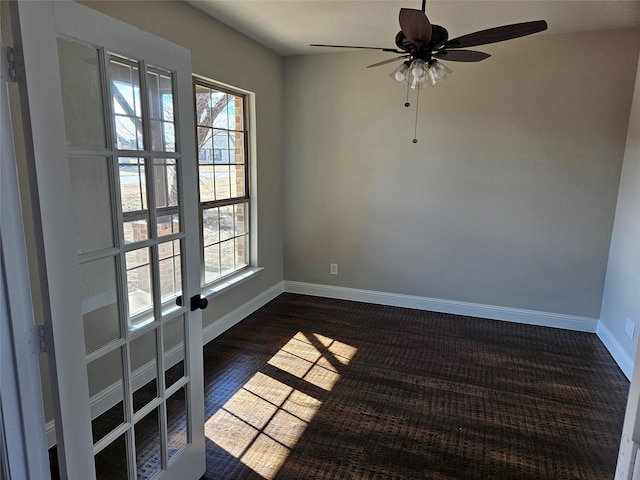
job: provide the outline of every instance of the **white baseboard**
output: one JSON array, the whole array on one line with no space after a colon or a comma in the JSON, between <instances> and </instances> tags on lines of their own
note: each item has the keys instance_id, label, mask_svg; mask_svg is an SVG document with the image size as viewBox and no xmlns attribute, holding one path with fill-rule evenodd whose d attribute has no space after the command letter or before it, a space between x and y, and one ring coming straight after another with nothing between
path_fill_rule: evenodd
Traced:
<instances>
[{"instance_id":1,"label":"white baseboard","mask_svg":"<svg viewBox=\"0 0 640 480\"><path fill-rule=\"evenodd\" d=\"M623 372L630 381L631 379L634 363L634 359L629 357L624 350L611 333L604 325L601 321L598 321L596 331L598 337L607 349Z\"/></svg>"},{"instance_id":2,"label":"white baseboard","mask_svg":"<svg viewBox=\"0 0 640 480\"><path fill-rule=\"evenodd\" d=\"M285 291L283 281L279 283L270 288L243 305L239 307L203 329L203 346L235 325Z\"/></svg>"},{"instance_id":3,"label":"white baseboard","mask_svg":"<svg viewBox=\"0 0 640 480\"><path fill-rule=\"evenodd\" d=\"M560 328L591 333L595 333L598 320L593 318L505 307L446 300L391 293L289 281L284 281L284 292L356 301L370 303L461 315L550 327Z\"/></svg>"}]
</instances>

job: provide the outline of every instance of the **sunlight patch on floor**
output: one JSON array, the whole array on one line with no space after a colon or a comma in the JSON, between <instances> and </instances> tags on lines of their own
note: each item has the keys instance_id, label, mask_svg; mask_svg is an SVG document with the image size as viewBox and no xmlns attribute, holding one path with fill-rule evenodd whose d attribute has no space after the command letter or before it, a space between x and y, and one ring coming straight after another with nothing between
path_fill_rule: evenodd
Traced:
<instances>
[{"instance_id":1,"label":"sunlight patch on floor","mask_svg":"<svg viewBox=\"0 0 640 480\"><path fill-rule=\"evenodd\" d=\"M205 424L205 433L208 438L265 479L273 479L321 405L321 401L261 372L256 372ZM298 331L267 363L271 366L327 391L331 390L340 377L338 369L348 364L358 350L354 347L319 334L305 334Z\"/></svg>"}]
</instances>

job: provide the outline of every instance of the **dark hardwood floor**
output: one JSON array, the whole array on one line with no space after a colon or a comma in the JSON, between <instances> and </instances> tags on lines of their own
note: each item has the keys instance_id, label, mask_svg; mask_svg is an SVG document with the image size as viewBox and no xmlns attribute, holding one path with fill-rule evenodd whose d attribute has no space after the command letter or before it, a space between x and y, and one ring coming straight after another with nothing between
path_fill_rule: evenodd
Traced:
<instances>
[{"instance_id":1,"label":"dark hardwood floor","mask_svg":"<svg viewBox=\"0 0 640 480\"><path fill-rule=\"evenodd\" d=\"M595 334L291 294L283 294L204 347L207 480L280 479L316 480L415 479L602 480L613 479L629 383ZM135 425L140 479L159 471L159 440L157 419L146 435L142 421ZM113 443L96 457L98 478L119 479L127 477L124 441ZM51 450L52 478L58 478L55 446Z\"/></svg>"},{"instance_id":2,"label":"dark hardwood floor","mask_svg":"<svg viewBox=\"0 0 640 480\"><path fill-rule=\"evenodd\" d=\"M531 479L613 479L629 382L594 334L290 294L282 295L204 347L206 403L207 479Z\"/></svg>"}]
</instances>

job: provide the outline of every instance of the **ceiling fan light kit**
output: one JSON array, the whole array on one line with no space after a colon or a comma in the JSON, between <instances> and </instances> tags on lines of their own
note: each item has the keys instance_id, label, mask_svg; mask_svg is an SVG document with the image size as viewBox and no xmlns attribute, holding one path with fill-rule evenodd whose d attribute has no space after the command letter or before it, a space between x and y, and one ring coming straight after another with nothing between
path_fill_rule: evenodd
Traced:
<instances>
[{"instance_id":1,"label":"ceiling fan light kit","mask_svg":"<svg viewBox=\"0 0 640 480\"><path fill-rule=\"evenodd\" d=\"M547 29L547 22L542 20L506 25L475 32L450 40L448 38L448 31L443 27L431 24L425 13L426 0L422 0L422 10L401 8L399 16L400 30L395 39L396 48L386 48L357 46L312 44L312 46L341 48L371 49L400 54L399 56L370 65L366 68L375 67L400 60L404 60L402 64L388 75L399 83L407 82L407 99L405 106L409 107L408 94L410 89L417 90L418 98L420 88L436 86L453 72L439 61L478 62L486 59L491 56L483 52L468 50L466 48L509 40L537 33ZM413 144L418 142L414 135ZM417 110L415 127L417 131Z\"/></svg>"},{"instance_id":2,"label":"ceiling fan light kit","mask_svg":"<svg viewBox=\"0 0 640 480\"><path fill-rule=\"evenodd\" d=\"M400 83L406 82L410 88L416 90L425 87L430 87L435 86L451 74L453 71L436 60L433 60L428 63L421 59L417 59L409 64L404 63L390 74L394 80Z\"/></svg>"}]
</instances>

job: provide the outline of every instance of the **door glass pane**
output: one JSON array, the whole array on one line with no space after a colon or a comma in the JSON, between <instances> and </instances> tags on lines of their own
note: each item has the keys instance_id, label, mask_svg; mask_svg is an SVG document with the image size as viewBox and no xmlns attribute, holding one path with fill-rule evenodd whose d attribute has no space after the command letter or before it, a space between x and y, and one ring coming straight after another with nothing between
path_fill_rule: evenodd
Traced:
<instances>
[{"instance_id":1,"label":"door glass pane","mask_svg":"<svg viewBox=\"0 0 640 480\"><path fill-rule=\"evenodd\" d=\"M114 243L113 225L111 210L111 198L109 178L109 168L108 159L101 157L69 157L69 164L75 220L78 254L93 252L113 247Z\"/></svg>"},{"instance_id":2,"label":"door glass pane","mask_svg":"<svg viewBox=\"0 0 640 480\"><path fill-rule=\"evenodd\" d=\"M168 398L166 402L167 414L167 434L168 458L170 459L182 448L188 443L187 430L186 387L181 388Z\"/></svg>"},{"instance_id":3,"label":"door glass pane","mask_svg":"<svg viewBox=\"0 0 640 480\"><path fill-rule=\"evenodd\" d=\"M162 468L161 459L161 453L159 415L159 410L157 407L135 425L135 430L137 477L139 480L152 478Z\"/></svg>"},{"instance_id":4,"label":"door glass pane","mask_svg":"<svg viewBox=\"0 0 640 480\"><path fill-rule=\"evenodd\" d=\"M96 476L97 480L103 480L124 479L128 478L127 467L127 453L125 435L122 435L117 439L95 455Z\"/></svg>"},{"instance_id":5,"label":"door glass pane","mask_svg":"<svg viewBox=\"0 0 640 480\"><path fill-rule=\"evenodd\" d=\"M152 400L157 397L157 356L156 329L153 329L132 340L129 344L131 365L133 396L133 403L135 413Z\"/></svg>"},{"instance_id":6,"label":"door glass pane","mask_svg":"<svg viewBox=\"0 0 640 480\"><path fill-rule=\"evenodd\" d=\"M150 119L151 123L151 150L158 151L172 152L176 150L175 145L174 108L174 101L172 79L172 73L154 68L149 68L147 74L147 86L149 94Z\"/></svg>"},{"instance_id":7,"label":"door glass pane","mask_svg":"<svg viewBox=\"0 0 640 480\"><path fill-rule=\"evenodd\" d=\"M133 212L147 210L147 200L145 167L145 163L143 158L120 157L119 160L119 172L121 193L122 209L123 213Z\"/></svg>"},{"instance_id":8,"label":"door glass pane","mask_svg":"<svg viewBox=\"0 0 640 480\"><path fill-rule=\"evenodd\" d=\"M153 320L152 305L153 307L152 283L149 248L141 248L126 253L126 270L128 297L129 326L132 330L148 323Z\"/></svg>"},{"instance_id":9,"label":"door glass pane","mask_svg":"<svg viewBox=\"0 0 640 480\"><path fill-rule=\"evenodd\" d=\"M79 43L59 38L57 42L60 67L67 145L71 147L98 148L106 148L106 141L104 115L104 109L102 99L102 85L100 71L99 53L96 49Z\"/></svg>"},{"instance_id":10,"label":"door glass pane","mask_svg":"<svg viewBox=\"0 0 640 480\"><path fill-rule=\"evenodd\" d=\"M118 348L87 364L87 369L89 389L93 439L94 443L103 437L124 422L124 395L122 350Z\"/></svg>"},{"instance_id":11,"label":"door glass pane","mask_svg":"<svg viewBox=\"0 0 640 480\"><path fill-rule=\"evenodd\" d=\"M109 67L116 139L116 147L121 150L144 150L139 70L138 62L110 55L110 63Z\"/></svg>"},{"instance_id":12,"label":"door glass pane","mask_svg":"<svg viewBox=\"0 0 640 480\"><path fill-rule=\"evenodd\" d=\"M178 182L176 164L176 159L154 159L154 164L156 207L160 208L165 207L176 207L178 204Z\"/></svg>"},{"instance_id":13,"label":"door glass pane","mask_svg":"<svg viewBox=\"0 0 640 480\"><path fill-rule=\"evenodd\" d=\"M165 387L168 388L185 375L185 353L184 349L185 335L185 328L184 318L181 316L166 323L163 327L163 343L164 355L165 377Z\"/></svg>"},{"instance_id":14,"label":"door glass pane","mask_svg":"<svg viewBox=\"0 0 640 480\"><path fill-rule=\"evenodd\" d=\"M158 237L180 232L180 226L178 204L178 181L176 159L154 159L154 178L156 209L158 213L157 224L157 233Z\"/></svg>"},{"instance_id":15,"label":"door glass pane","mask_svg":"<svg viewBox=\"0 0 640 480\"><path fill-rule=\"evenodd\" d=\"M84 324L85 348L87 354L92 353L108 343L121 337L121 324L118 306L115 259L111 257L80 264L80 275L82 294L82 307Z\"/></svg>"},{"instance_id":16,"label":"door glass pane","mask_svg":"<svg viewBox=\"0 0 640 480\"><path fill-rule=\"evenodd\" d=\"M119 175L120 193L123 216L123 224L124 242L129 243L147 240L149 236L148 228L149 220L147 193L146 167L144 158L130 157L119 157Z\"/></svg>"},{"instance_id":17,"label":"door glass pane","mask_svg":"<svg viewBox=\"0 0 640 480\"><path fill-rule=\"evenodd\" d=\"M179 308L176 303L176 298L182 294L182 286L181 245L180 239L168 242L158 244L159 261L160 290L163 316Z\"/></svg>"}]
</instances>

